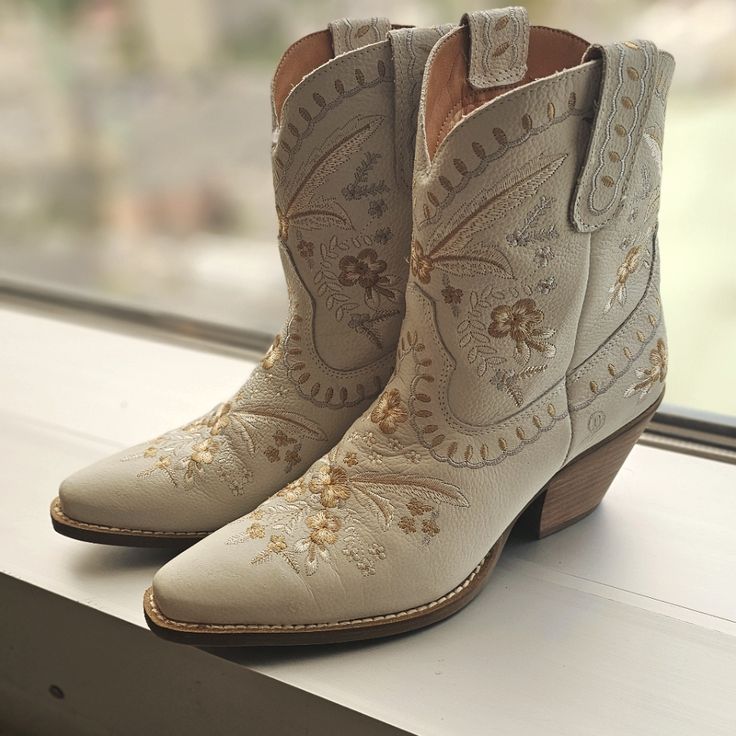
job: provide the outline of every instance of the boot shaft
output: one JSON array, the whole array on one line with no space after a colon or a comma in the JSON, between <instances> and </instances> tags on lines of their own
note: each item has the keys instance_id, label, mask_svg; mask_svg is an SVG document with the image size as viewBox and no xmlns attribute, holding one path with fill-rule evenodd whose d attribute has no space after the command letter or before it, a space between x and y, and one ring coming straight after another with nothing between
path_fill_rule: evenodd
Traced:
<instances>
[{"instance_id":1,"label":"boot shaft","mask_svg":"<svg viewBox=\"0 0 736 736\"><path fill-rule=\"evenodd\" d=\"M600 413L611 432L647 407L631 399L637 381L650 382L649 401L657 399L665 369L656 370L656 387L648 370L666 354L658 290L658 258L655 247L665 100L673 67L672 58L645 41L596 48L564 31L528 26L524 10L516 8L467 15L462 26L439 41L428 60L418 118L414 200L414 228L406 326L421 335L431 334L443 367L423 392L443 403L443 416L417 420L418 433L437 459L454 462L457 455L486 456L484 464L523 442L529 431L521 427L498 448L482 447L471 438L483 428L505 423L550 391L560 396L548 406L550 416L531 418L538 429L552 415L557 422L571 415L573 437L570 458L600 438ZM467 435L466 447L458 449L453 428Z\"/></svg>"},{"instance_id":2,"label":"boot shaft","mask_svg":"<svg viewBox=\"0 0 736 736\"><path fill-rule=\"evenodd\" d=\"M325 391L347 389L346 403L374 395L388 376L403 313L411 223L410 186L417 102L426 55L442 32L429 29L392 29L384 18L361 21L337 21L328 30L305 37L286 52L275 75L273 85L274 142L272 156L281 249L290 292L302 295L297 318L311 312L308 339L317 359L327 367L323 373L352 371L380 361L385 362L366 383L363 376L351 386L313 369L301 357L292 364L306 364L292 373L307 395L326 402Z\"/></svg>"}]
</instances>

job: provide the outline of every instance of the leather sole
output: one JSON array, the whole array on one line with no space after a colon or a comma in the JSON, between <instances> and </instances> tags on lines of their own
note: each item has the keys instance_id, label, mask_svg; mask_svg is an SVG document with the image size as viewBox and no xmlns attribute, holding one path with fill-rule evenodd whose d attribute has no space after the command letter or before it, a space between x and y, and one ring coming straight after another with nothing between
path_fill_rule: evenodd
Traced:
<instances>
[{"instance_id":1,"label":"leather sole","mask_svg":"<svg viewBox=\"0 0 736 736\"><path fill-rule=\"evenodd\" d=\"M144 594L144 611L146 620L152 631L161 637L175 642L207 647L218 646L235 647L322 644L338 643L391 636L428 626L451 616L472 601L488 580L514 527L521 524L541 539L583 519L598 506L626 458L661 402L661 395L658 400L634 420L600 443L581 454L555 474L513 521L473 571L456 587L441 598L414 608L394 613L338 622L294 625L238 624L205 624L176 621L165 616L158 608L151 587Z\"/></svg>"},{"instance_id":2,"label":"leather sole","mask_svg":"<svg viewBox=\"0 0 736 736\"><path fill-rule=\"evenodd\" d=\"M172 548L183 549L208 536L209 532L170 532L130 529L94 524L76 520L66 515L62 510L60 500L58 496L51 502L50 513L52 524L55 531L65 536L78 540L100 544L136 547L161 548Z\"/></svg>"}]
</instances>

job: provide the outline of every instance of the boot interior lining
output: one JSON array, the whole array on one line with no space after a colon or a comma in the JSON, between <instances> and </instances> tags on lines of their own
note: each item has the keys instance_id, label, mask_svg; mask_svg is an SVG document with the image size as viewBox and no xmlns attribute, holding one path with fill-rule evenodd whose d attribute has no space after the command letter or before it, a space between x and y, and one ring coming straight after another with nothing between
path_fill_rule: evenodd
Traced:
<instances>
[{"instance_id":1,"label":"boot interior lining","mask_svg":"<svg viewBox=\"0 0 736 736\"><path fill-rule=\"evenodd\" d=\"M474 90L468 82L469 33L467 26L457 30L443 44L434 58L427 83L425 114L425 125L426 141L430 160L433 158L440 144L453 128L469 113L498 96L533 81L579 65L589 45L586 41L567 32L534 25L530 30L528 64L526 76L516 84L496 87L488 90Z\"/></svg>"},{"instance_id":2,"label":"boot interior lining","mask_svg":"<svg viewBox=\"0 0 736 736\"><path fill-rule=\"evenodd\" d=\"M280 117L284 102L293 88L302 81L304 77L322 65L334 58L334 53L331 34L328 29L310 34L291 45L284 54L274 75L273 90L274 110L278 120Z\"/></svg>"}]
</instances>

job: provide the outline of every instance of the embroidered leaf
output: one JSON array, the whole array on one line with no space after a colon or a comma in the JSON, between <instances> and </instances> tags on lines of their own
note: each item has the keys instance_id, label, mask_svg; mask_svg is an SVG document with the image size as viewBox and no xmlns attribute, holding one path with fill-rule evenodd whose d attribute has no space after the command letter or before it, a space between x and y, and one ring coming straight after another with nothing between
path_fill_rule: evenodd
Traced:
<instances>
[{"instance_id":1,"label":"embroidered leaf","mask_svg":"<svg viewBox=\"0 0 736 736\"><path fill-rule=\"evenodd\" d=\"M484 276L493 275L500 278L513 279L514 275L509 260L500 250L490 247L488 257L474 254L452 255L441 256L435 259L435 267L456 276L462 277L480 275Z\"/></svg>"},{"instance_id":2,"label":"embroidered leaf","mask_svg":"<svg viewBox=\"0 0 736 736\"><path fill-rule=\"evenodd\" d=\"M323 430L315 423L297 413L283 410L277 411L264 407L249 407L246 411L242 412L242 417L245 422L249 422L262 419L282 425L287 425L288 431L295 434L299 437L323 441L327 439Z\"/></svg>"},{"instance_id":3,"label":"embroidered leaf","mask_svg":"<svg viewBox=\"0 0 736 736\"><path fill-rule=\"evenodd\" d=\"M307 205L316 191L344 164L355 154L359 152L365 143L381 125L384 117L378 116L370 116L351 120L347 125L342 128L327 142L325 150L320 154L305 176L293 196L287 211L289 216Z\"/></svg>"},{"instance_id":4,"label":"embroidered leaf","mask_svg":"<svg viewBox=\"0 0 736 736\"><path fill-rule=\"evenodd\" d=\"M318 201L308 208L294 213L291 217L291 223L307 231L327 228L333 226L346 230L352 229L352 224L347 214L336 202L330 201Z\"/></svg>"},{"instance_id":5,"label":"embroidered leaf","mask_svg":"<svg viewBox=\"0 0 736 736\"><path fill-rule=\"evenodd\" d=\"M436 257L440 252L459 252L475 234L482 231L536 194L540 187L554 175L568 155L564 154L539 165L537 160L523 166L504 182L500 191L492 192L489 197L483 195L479 203L444 235L430 251L430 256Z\"/></svg>"},{"instance_id":6,"label":"embroidered leaf","mask_svg":"<svg viewBox=\"0 0 736 736\"><path fill-rule=\"evenodd\" d=\"M468 507L469 503L457 487L452 484L436 479L423 477L396 475L389 475L377 473L365 473L351 477L352 484L361 486L370 485L374 490L379 489L384 493L395 493L408 492L428 498L436 502L463 507Z\"/></svg>"},{"instance_id":7,"label":"embroidered leaf","mask_svg":"<svg viewBox=\"0 0 736 736\"><path fill-rule=\"evenodd\" d=\"M386 497L382 496L370 487L359 484L355 484L354 489L361 492L355 496L365 506L365 500L369 501L371 508L384 528L387 529L393 520L394 514L394 508L390 501Z\"/></svg>"}]
</instances>

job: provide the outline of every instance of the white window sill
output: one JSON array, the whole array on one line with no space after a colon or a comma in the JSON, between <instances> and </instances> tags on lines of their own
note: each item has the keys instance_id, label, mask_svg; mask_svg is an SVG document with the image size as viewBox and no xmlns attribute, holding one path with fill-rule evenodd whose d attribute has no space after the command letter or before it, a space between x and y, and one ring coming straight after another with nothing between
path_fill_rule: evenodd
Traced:
<instances>
[{"instance_id":1,"label":"white window sill","mask_svg":"<svg viewBox=\"0 0 736 736\"><path fill-rule=\"evenodd\" d=\"M709 735L733 733L736 726L736 586L733 579L736 568L736 466L637 445L599 510L576 526L540 542L511 540L489 585L471 606L447 622L410 636L354 646L210 653L174 647L194 681L205 678L194 670L203 657L235 679L237 672L262 674L259 687L292 686L278 691L280 717L292 706L317 725L321 709L339 705L355 733L396 733L398 728L417 734L628 734ZM0 428L3 468L0 556L3 572L10 578L65 598L77 609L81 629L89 607L144 629L141 595L165 557L161 552L91 546L61 537L52 531L47 508L63 476L106 454L193 418L233 392L252 368L253 362L127 336L1 308L2 360L0 364ZM285 721L268 720L268 694L256 696L245 689L224 718L251 716L283 728ZM33 702L32 676L0 667L0 692L22 692ZM98 642L100 673L120 662L114 641ZM135 719L136 676L116 692L118 699ZM183 706L168 717L187 719L189 727L205 727ZM143 646L172 648L137 628ZM0 599L24 587L0 579ZM162 687L160 703L188 697ZM77 714L88 716L83 692L77 693ZM15 635L3 624L4 650ZM67 621L64 637L74 637L76 625ZM28 651L29 672L40 653Z\"/></svg>"}]
</instances>

